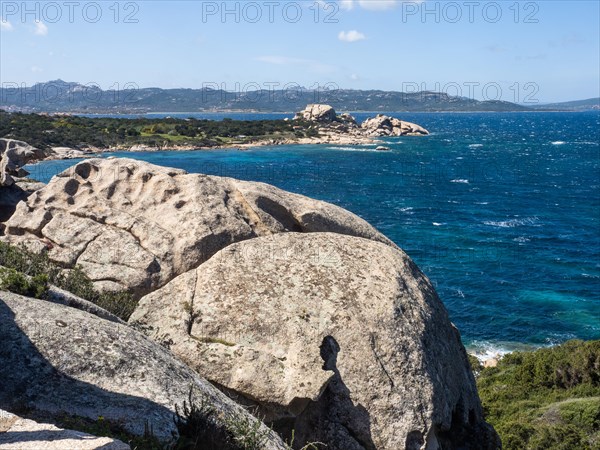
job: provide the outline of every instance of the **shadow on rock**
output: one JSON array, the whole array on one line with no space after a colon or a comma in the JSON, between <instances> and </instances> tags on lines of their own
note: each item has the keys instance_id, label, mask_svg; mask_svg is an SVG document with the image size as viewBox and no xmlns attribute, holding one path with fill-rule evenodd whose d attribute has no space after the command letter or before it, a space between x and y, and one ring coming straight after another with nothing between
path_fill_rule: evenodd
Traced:
<instances>
[{"instance_id":1,"label":"shadow on rock","mask_svg":"<svg viewBox=\"0 0 600 450\"><path fill-rule=\"evenodd\" d=\"M327 443L327 450L375 450L376 448L371 436L371 419L368 411L361 404L355 405L351 399L351 394L342 377L337 366L337 358L340 348L338 342L331 336L327 336L323 340L319 350L324 362L322 370L332 370L334 374L320 398L317 402L311 402L290 427L299 430L295 433L294 448L301 448L309 442L322 442ZM288 424L287 430L277 430L277 424L274 429L291 436L291 430Z\"/></svg>"}]
</instances>

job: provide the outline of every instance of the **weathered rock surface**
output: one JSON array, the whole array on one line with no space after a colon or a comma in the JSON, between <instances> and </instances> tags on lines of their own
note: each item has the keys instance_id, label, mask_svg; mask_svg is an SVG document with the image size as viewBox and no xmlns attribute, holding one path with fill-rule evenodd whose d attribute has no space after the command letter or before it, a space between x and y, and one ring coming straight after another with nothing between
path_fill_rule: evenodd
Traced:
<instances>
[{"instance_id":1,"label":"weathered rock surface","mask_svg":"<svg viewBox=\"0 0 600 450\"><path fill-rule=\"evenodd\" d=\"M333 107L329 105L319 104L309 104L304 110L297 113L296 118L301 118L305 120L311 121L328 123L336 120L337 115Z\"/></svg>"},{"instance_id":2,"label":"weathered rock surface","mask_svg":"<svg viewBox=\"0 0 600 450\"><path fill-rule=\"evenodd\" d=\"M359 126L354 118L350 114L345 113L338 116L335 111L330 105L316 104L310 104L302 111L296 114L295 120L302 120L313 122L318 129L320 139L329 142L335 142L336 139L355 139L357 140L369 138L392 136L414 136L427 135L430 133L421 126L395 118L380 114L375 117L367 119Z\"/></svg>"},{"instance_id":3,"label":"weathered rock surface","mask_svg":"<svg viewBox=\"0 0 600 450\"><path fill-rule=\"evenodd\" d=\"M253 239L228 246L198 268L178 277L162 288L142 298L130 321L154 339L171 343L171 350L206 378L238 396L238 400L258 405L267 422L274 421L276 429L283 433L296 429L296 444L300 446L309 441L324 441L330 449L348 450L357 449L499 449L496 433L484 422L480 402L459 333L449 320L445 309L430 283L405 253L394 247L370 240L330 233L287 233Z\"/></svg>"},{"instance_id":4,"label":"weathered rock surface","mask_svg":"<svg viewBox=\"0 0 600 450\"><path fill-rule=\"evenodd\" d=\"M14 212L18 203L25 200L34 192L44 187L44 183L23 181L17 179L12 185L8 186L0 187L0 235L2 235L4 228L4 222L10 218Z\"/></svg>"},{"instance_id":5,"label":"weathered rock surface","mask_svg":"<svg viewBox=\"0 0 600 450\"><path fill-rule=\"evenodd\" d=\"M62 429L50 424L38 423L34 421L22 418L0 409L0 450L100 450L130 450L130 446L118 440L105 437L97 437L81 432Z\"/></svg>"},{"instance_id":6,"label":"weathered rock surface","mask_svg":"<svg viewBox=\"0 0 600 450\"><path fill-rule=\"evenodd\" d=\"M15 213L6 223L4 240L13 243L26 243L33 251L47 248L50 258L67 268L78 264L100 289L114 290L127 289L140 296L165 284L176 276L194 268L227 245L250 238L289 231L313 232L328 231L359 236L395 245L364 220L337 206L280 190L270 185L199 174L189 174L182 170L166 168L130 159L94 159L84 161L53 178L49 184L18 205Z\"/></svg>"},{"instance_id":7,"label":"weathered rock surface","mask_svg":"<svg viewBox=\"0 0 600 450\"><path fill-rule=\"evenodd\" d=\"M45 152L31 146L25 142L9 139L0 139L0 235L2 235L4 228L3 222L7 220L14 212L17 204L25 199L34 192L44 186L43 184L19 179L29 174L22 167L31 161L41 159L45 156Z\"/></svg>"},{"instance_id":8,"label":"weathered rock surface","mask_svg":"<svg viewBox=\"0 0 600 450\"><path fill-rule=\"evenodd\" d=\"M420 135L427 135L430 133L420 126L409 122L404 121L384 115L379 114L375 117L366 120L360 125L367 135L372 136L403 136L407 135L411 136Z\"/></svg>"},{"instance_id":9,"label":"weathered rock surface","mask_svg":"<svg viewBox=\"0 0 600 450\"><path fill-rule=\"evenodd\" d=\"M15 181L13 177L24 177L28 175L28 172L21 168L31 161L33 161L45 158L45 152L21 141L10 139L0 139L0 187L11 186Z\"/></svg>"},{"instance_id":10,"label":"weathered rock surface","mask_svg":"<svg viewBox=\"0 0 600 450\"><path fill-rule=\"evenodd\" d=\"M106 320L121 324L125 323L118 317L108 311L89 301L81 298L69 292L52 285L50 285L48 289L46 300L58 304L81 310Z\"/></svg>"},{"instance_id":11,"label":"weathered rock surface","mask_svg":"<svg viewBox=\"0 0 600 450\"><path fill-rule=\"evenodd\" d=\"M27 411L26 417L40 417L50 422L66 413L95 421L101 416L106 420L121 424L129 433L143 435L146 425L151 426L156 437L169 441L177 431L173 418L176 404L179 408L192 390L196 399L201 399L215 409L216 415L210 420L221 430L227 429L222 418L231 417L253 424L257 420L177 359L165 348L151 341L130 327L103 320L93 315L68 307L0 291L0 381L0 408L12 412ZM268 438L263 448L284 449L282 441L262 425L261 430Z\"/></svg>"}]
</instances>

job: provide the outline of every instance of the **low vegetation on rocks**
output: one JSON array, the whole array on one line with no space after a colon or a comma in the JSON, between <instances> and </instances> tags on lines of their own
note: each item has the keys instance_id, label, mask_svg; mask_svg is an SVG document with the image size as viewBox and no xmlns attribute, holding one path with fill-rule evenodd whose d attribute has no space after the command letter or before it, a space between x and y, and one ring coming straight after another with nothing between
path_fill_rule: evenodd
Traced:
<instances>
[{"instance_id":1,"label":"low vegetation on rocks","mask_svg":"<svg viewBox=\"0 0 600 450\"><path fill-rule=\"evenodd\" d=\"M60 115L54 116L35 114L11 113L0 111L0 136L26 141L33 146L42 149L53 147L85 148L90 146L101 148L141 145L151 146L178 145L185 146L212 147L234 143L245 143L270 138L283 138L304 137L315 132L309 129L311 124L279 120L256 120L246 121L226 119L219 121L192 118L184 119L167 118L159 119L138 118L134 119L114 118L95 118Z\"/></svg>"},{"instance_id":2,"label":"low vegetation on rocks","mask_svg":"<svg viewBox=\"0 0 600 450\"><path fill-rule=\"evenodd\" d=\"M509 354L502 358L496 367L476 367L478 389L486 415L486 419L500 434L504 450L565 450L569 449L588 450L600 450L600 341L579 341L575 340L556 347L545 348L532 352L517 352Z\"/></svg>"},{"instance_id":3,"label":"low vegetation on rocks","mask_svg":"<svg viewBox=\"0 0 600 450\"><path fill-rule=\"evenodd\" d=\"M3 269L0 273L0 288L22 295L43 299L48 288L48 284L52 284L75 295L91 302L122 319L126 321L133 312L137 304L130 293L124 291L110 292L101 292L95 289L91 280L79 267L69 270L65 270L50 260L45 252L39 253L28 252L23 246L16 246L0 242L0 265Z\"/></svg>"},{"instance_id":4,"label":"low vegetation on rocks","mask_svg":"<svg viewBox=\"0 0 600 450\"><path fill-rule=\"evenodd\" d=\"M44 298L48 290L48 276L45 274L39 274L33 277L29 277L14 269L1 267L0 270L0 289L7 290L17 294L37 298Z\"/></svg>"}]
</instances>

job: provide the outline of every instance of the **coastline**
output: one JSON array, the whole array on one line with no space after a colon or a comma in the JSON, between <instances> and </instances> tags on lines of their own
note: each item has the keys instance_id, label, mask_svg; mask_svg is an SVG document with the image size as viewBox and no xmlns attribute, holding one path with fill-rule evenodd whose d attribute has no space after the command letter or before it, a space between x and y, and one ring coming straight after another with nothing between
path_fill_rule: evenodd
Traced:
<instances>
[{"instance_id":1,"label":"coastline","mask_svg":"<svg viewBox=\"0 0 600 450\"><path fill-rule=\"evenodd\" d=\"M537 345L518 342L490 342L474 341L476 342L463 343L468 355L472 356L478 359L481 364L485 367L495 367L501 358L516 351L530 352L560 344L548 345Z\"/></svg>"},{"instance_id":2,"label":"coastline","mask_svg":"<svg viewBox=\"0 0 600 450\"><path fill-rule=\"evenodd\" d=\"M162 146L134 145L125 145L102 148L90 146L83 150L67 147L51 147L53 154L32 162L29 164L34 164L43 161L77 159L89 157L100 154L115 152L148 152L171 151L178 152L212 150L218 150L227 149L244 151L252 148L270 146L297 145L370 145L384 143L376 137L358 136L354 135L350 136L345 136L337 134L332 134L316 137L306 137L294 139L286 138L270 138L253 142L237 143L232 143L214 146L179 145L170 143L166 143Z\"/></svg>"}]
</instances>

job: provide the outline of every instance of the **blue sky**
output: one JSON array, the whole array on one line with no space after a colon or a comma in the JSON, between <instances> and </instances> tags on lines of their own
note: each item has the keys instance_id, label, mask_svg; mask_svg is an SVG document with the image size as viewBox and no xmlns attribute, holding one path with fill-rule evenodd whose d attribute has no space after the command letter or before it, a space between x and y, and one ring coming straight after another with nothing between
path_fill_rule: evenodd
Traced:
<instances>
[{"instance_id":1,"label":"blue sky","mask_svg":"<svg viewBox=\"0 0 600 450\"><path fill-rule=\"evenodd\" d=\"M600 1L480 2L438 2L430 0L414 2L367 0L289 2L276 0L251 2L174 1L102 2L39 2L1 1L0 38L0 82L29 84L56 79L98 84L106 88L132 83L140 87L183 87L222 86L228 90L251 90L276 86L332 87L408 91L424 89L442 91L482 99L500 98L510 101L562 101L600 96Z\"/></svg>"}]
</instances>

